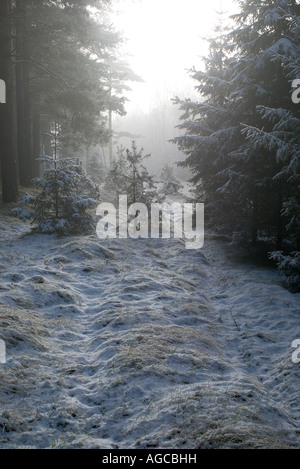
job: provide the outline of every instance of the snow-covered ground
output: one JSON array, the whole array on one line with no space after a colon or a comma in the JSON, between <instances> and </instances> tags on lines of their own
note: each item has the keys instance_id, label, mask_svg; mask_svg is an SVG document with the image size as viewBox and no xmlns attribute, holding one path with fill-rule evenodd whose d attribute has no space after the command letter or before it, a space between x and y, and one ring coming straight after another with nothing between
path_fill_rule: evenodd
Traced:
<instances>
[{"instance_id":1,"label":"snow-covered ground","mask_svg":"<svg viewBox=\"0 0 300 469\"><path fill-rule=\"evenodd\" d=\"M235 261L236 247L207 237L203 250L187 251L183 242L174 240L122 240L100 241L96 236L67 238L37 235L24 236L29 230L29 226L7 215L9 210L2 209L0 224L0 338L7 343L7 363L0 366L0 448L156 448L188 449L203 448L269 448L300 447L300 366L292 362L292 342L300 337L300 295L290 293L281 286L279 273L249 264L240 264Z\"/></svg>"}]
</instances>

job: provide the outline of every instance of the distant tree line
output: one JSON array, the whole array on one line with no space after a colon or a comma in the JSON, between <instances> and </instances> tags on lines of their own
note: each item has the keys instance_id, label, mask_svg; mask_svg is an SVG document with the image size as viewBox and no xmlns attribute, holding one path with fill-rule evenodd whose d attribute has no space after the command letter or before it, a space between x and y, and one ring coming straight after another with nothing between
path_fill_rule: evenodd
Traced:
<instances>
[{"instance_id":1,"label":"distant tree line","mask_svg":"<svg viewBox=\"0 0 300 469\"><path fill-rule=\"evenodd\" d=\"M254 246L265 245L289 276L291 283L300 284L300 104L296 104L292 97L294 81L300 77L300 6L296 0L241 0L239 13L233 16L234 26L224 31L221 20L214 38L209 41L209 53L205 60L205 70L199 71L193 69L191 73L201 98L198 102L175 99L182 112L182 123L180 127L186 133L174 140L187 157L184 165L191 169L198 196L206 201L206 215L210 225L220 232L229 234L236 238L242 238Z\"/></svg>"},{"instance_id":2,"label":"distant tree line","mask_svg":"<svg viewBox=\"0 0 300 469\"><path fill-rule=\"evenodd\" d=\"M63 136L64 152L68 153L83 146L108 142L110 137L108 120L113 111L121 115L125 113L123 92L127 80L132 78L133 74L118 57L118 48L121 42L120 36L115 32L108 19L108 15L111 7L111 0L56 0L0 0L0 78L6 82L7 104L0 104L0 146L2 193L4 202L16 202L18 195L18 185L30 186L33 178L39 175L39 156L49 151L50 140L47 135L52 133L54 123L59 123Z\"/></svg>"}]
</instances>

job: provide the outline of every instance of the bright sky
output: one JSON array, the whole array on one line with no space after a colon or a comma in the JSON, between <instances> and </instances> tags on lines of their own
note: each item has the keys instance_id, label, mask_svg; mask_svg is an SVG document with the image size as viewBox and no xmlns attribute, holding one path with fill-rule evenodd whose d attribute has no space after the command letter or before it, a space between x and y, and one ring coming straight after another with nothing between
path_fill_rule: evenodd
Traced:
<instances>
[{"instance_id":1,"label":"bright sky","mask_svg":"<svg viewBox=\"0 0 300 469\"><path fill-rule=\"evenodd\" d=\"M206 44L203 37L212 35L213 28L217 23L217 11L223 10L229 14L237 10L233 0L119 0L116 7L117 14L113 21L117 29L121 31L128 40L125 46L125 50L128 54L128 62L135 73L142 77L145 83L141 84L132 84L133 92L128 95L131 102L127 104L128 113L134 109L146 110L154 104L158 97L166 94L170 96L185 93L189 96L194 84L189 78L186 69L190 69L192 66L201 67L201 57L206 51Z\"/></svg>"}]
</instances>

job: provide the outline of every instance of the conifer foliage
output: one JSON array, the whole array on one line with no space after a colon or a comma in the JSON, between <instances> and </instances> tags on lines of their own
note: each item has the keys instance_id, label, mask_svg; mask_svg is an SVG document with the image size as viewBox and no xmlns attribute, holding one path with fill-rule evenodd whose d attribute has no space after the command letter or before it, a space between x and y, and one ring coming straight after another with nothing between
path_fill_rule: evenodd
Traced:
<instances>
[{"instance_id":1,"label":"conifer foliage","mask_svg":"<svg viewBox=\"0 0 300 469\"><path fill-rule=\"evenodd\" d=\"M120 58L121 37L113 27L110 16L113 0L72 0L68 1L28 0L6 0L0 2L0 78L6 81L7 105L0 108L0 155L3 202L16 202L18 195L18 186L31 187L33 178L40 176L40 168L36 161L44 152L44 136L56 121L63 127L64 136L64 156L68 157L92 145L107 145L111 134L108 115L114 113L125 115L125 99L124 92L128 87L126 83L138 78Z\"/></svg>"},{"instance_id":2,"label":"conifer foliage","mask_svg":"<svg viewBox=\"0 0 300 469\"><path fill-rule=\"evenodd\" d=\"M94 209L100 196L99 188L84 172L81 164L78 159L58 159L61 137L59 133L55 132L52 137L53 156L44 156L41 159L47 167L43 178L34 178L34 184L40 191L36 197L28 194L20 201L24 204L29 204L33 206L33 213L25 212L25 217L23 211L19 209L15 209L15 214L24 218L31 218L36 226L35 231L46 234L57 233L61 235L80 234L86 234L92 231L95 227L95 219L90 209Z\"/></svg>"},{"instance_id":3,"label":"conifer foliage","mask_svg":"<svg viewBox=\"0 0 300 469\"><path fill-rule=\"evenodd\" d=\"M300 270L299 260L300 240L299 236L300 204L299 196L300 152L299 130L300 106L292 101L293 84L300 76L300 44L299 40L300 26L300 6L296 0L243 0L239 2L240 12L233 17L234 24L231 30L218 34L210 42L210 52L205 61L206 71L192 70L192 77L196 80L200 98L199 102L175 99L183 112L181 128L186 134L174 140L187 156L184 165L190 167L199 198L205 198L207 218L215 229L237 238L242 238L256 247L264 243L273 259L277 259L294 283Z\"/></svg>"},{"instance_id":4,"label":"conifer foliage","mask_svg":"<svg viewBox=\"0 0 300 469\"><path fill-rule=\"evenodd\" d=\"M149 174L149 172L142 162L151 155L143 155L143 149L139 150L134 140L132 142L131 149L119 148L117 157L114 162L113 168L109 173L107 180L107 187L114 190L119 195L127 195L129 204L140 203L149 204L155 202L157 197L157 192L153 176Z\"/></svg>"}]
</instances>

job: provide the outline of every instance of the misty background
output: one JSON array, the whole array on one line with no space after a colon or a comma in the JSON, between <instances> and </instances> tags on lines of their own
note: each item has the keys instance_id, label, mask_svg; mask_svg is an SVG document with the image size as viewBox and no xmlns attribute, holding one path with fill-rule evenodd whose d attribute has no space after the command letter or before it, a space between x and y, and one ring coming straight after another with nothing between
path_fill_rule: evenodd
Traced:
<instances>
[{"instance_id":1,"label":"misty background","mask_svg":"<svg viewBox=\"0 0 300 469\"><path fill-rule=\"evenodd\" d=\"M115 154L118 146L130 147L132 138L152 156L145 163L150 172L158 175L165 164L173 164L174 172L180 177L186 179L190 174L188 169L178 168L176 163L186 158L170 140L181 133L176 127L180 122L181 111L171 100L177 96L184 100L188 98L199 100L199 95L195 90L195 85L188 72L193 68L204 69L204 63L202 59L208 52L208 38L214 36L214 29L218 26L221 12L224 26L230 22L229 16L238 9L234 0L213 0L207 3L196 0L188 0L184 2L176 0L122 0L115 5L112 18L116 28L120 30L125 40L122 48L126 61L141 80L129 84L131 90L126 93L126 116L113 115L113 126L114 134L113 145Z\"/></svg>"}]
</instances>

